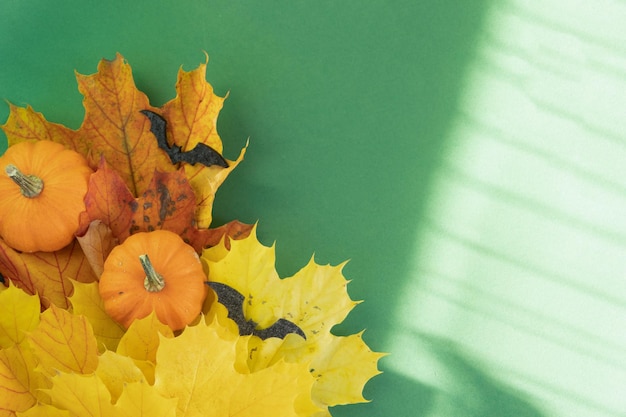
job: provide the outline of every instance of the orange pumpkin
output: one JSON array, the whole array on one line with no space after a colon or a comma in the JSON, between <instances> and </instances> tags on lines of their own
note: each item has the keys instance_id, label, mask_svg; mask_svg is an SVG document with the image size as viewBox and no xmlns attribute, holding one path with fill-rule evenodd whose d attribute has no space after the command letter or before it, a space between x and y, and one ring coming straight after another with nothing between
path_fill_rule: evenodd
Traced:
<instances>
[{"instance_id":1,"label":"orange pumpkin","mask_svg":"<svg viewBox=\"0 0 626 417\"><path fill-rule=\"evenodd\" d=\"M69 244L73 239L79 223L79 214L85 210L84 197L87 191L89 177L92 172L83 156L78 153L52 141L29 141L11 145L0 159L0 235L8 245L20 251L26 252L45 251L50 252L58 250Z\"/></svg>"},{"instance_id":2,"label":"orange pumpkin","mask_svg":"<svg viewBox=\"0 0 626 417\"><path fill-rule=\"evenodd\" d=\"M104 269L99 282L99 291L104 303L105 310L113 319L127 328L135 319L144 318L154 311L159 320L174 330L182 329L196 318L201 310L209 288L205 284L207 277L197 253L176 234L165 230L136 233L114 248L105 261Z\"/></svg>"}]
</instances>

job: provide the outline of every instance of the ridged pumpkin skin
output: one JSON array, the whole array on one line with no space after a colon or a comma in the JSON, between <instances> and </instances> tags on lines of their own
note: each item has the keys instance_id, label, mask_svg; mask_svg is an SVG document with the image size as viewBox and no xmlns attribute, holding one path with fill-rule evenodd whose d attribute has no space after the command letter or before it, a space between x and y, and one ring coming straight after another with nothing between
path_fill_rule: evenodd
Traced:
<instances>
[{"instance_id":1,"label":"ridged pumpkin skin","mask_svg":"<svg viewBox=\"0 0 626 417\"><path fill-rule=\"evenodd\" d=\"M79 214L85 210L84 197L87 191L89 177L92 172L83 156L78 153L52 141L19 142L9 147L0 160L0 235L9 246L20 251L27 252L43 251L50 252L58 250L68 245L73 239L79 223ZM31 198L25 197L18 186L5 171L5 167L13 165L26 175L33 175L43 180L43 189L37 197Z\"/></svg>"},{"instance_id":2,"label":"ridged pumpkin skin","mask_svg":"<svg viewBox=\"0 0 626 417\"><path fill-rule=\"evenodd\" d=\"M197 253L175 233L163 230L137 233L129 237L121 244L115 247L104 262L104 269L99 282L99 291L104 303L105 312L127 329L135 319L145 318L154 310L158 319L174 330L180 330L192 322L200 313L209 288L205 283L207 277ZM165 284L162 290L155 292L148 291L144 285L146 275L138 257L146 253L156 272L162 276Z\"/></svg>"}]
</instances>

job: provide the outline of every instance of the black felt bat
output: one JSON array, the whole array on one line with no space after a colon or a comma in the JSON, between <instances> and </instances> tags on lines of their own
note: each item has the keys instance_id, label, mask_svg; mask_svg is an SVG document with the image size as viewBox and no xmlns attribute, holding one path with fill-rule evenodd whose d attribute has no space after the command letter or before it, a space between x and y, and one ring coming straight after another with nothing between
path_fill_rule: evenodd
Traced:
<instances>
[{"instance_id":1,"label":"black felt bat","mask_svg":"<svg viewBox=\"0 0 626 417\"><path fill-rule=\"evenodd\" d=\"M192 149L188 151L182 151L182 147L175 145L169 146L166 136L166 120L161 116L149 110L141 110L140 112L146 116L150 120L151 126L151 131L156 138L158 146L167 153L173 165L181 162L186 162L193 165L200 163L206 166L216 165L227 168L228 164L224 158L215 150L209 146L203 143L199 143Z\"/></svg>"},{"instance_id":2,"label":"black felt bat","mask_svg":"<svg viewBox=\"0 0 626 417\"><path fill-rule=\"evenodd\" d=\"M218 297L218 301L226 307L228 311L228 317L235 321L238 326L240 335L255 335L264 340L271 337L277 337L283 339L288 334L293 333L297 334L306 339L304 332L297 325L286 319L280 318L273 324L267 328L263 329L257 329L257 323L251 320L247 320L244 315L243 308L245 297L235 289L225 284L216 282L208 282L207 284L215 291Z\"/></svg>"}]
</instances>

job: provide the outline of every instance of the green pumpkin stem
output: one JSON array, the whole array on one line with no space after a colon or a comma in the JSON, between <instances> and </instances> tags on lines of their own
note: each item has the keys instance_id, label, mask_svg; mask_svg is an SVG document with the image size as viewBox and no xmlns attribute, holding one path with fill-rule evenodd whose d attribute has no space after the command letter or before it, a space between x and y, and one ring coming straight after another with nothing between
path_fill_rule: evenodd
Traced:
<instances>
[{"instance_id":1,"label":"green pumpkin stem","mask_svg":"<svg viewBox=\"0 0 626 417\"><path fill-rule=\"evenodd\" d=\"M162 276L156 272L147 254L139 255L139 259L146 276L144 280L144 287L147 291L152 292L157 292L162 290L165 286L165 282Z\"/></svg>"},{"instance_id":2,"label":"green pumpkin stem","mask_svg":"<svg viewBox=\"0 0 626 417\"><path fill-rule=\"evenodd\" d=\"M5 167L6 174L20 187L21 194L28 198L34 198L40 195L44 187L44 183L42 179L34 175L24 175L14 164L10 164Z\"/></svg>"}]
</instances>

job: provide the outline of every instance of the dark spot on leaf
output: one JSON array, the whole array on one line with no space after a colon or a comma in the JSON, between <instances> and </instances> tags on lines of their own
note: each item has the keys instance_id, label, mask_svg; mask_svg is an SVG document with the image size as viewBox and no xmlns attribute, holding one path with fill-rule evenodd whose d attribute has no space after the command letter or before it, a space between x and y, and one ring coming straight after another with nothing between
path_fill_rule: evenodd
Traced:
<instances>
[{"instance_id":1,"label":"dark spot on leaf","mask_svg":"<svg viewBox=\"0 0 626 417\"><path fill-rule=\"evenodd\" d=\"M174 213L176 205L174 201L171 198L169 190L165 184L159 183L157 189L159 196L160 205L159 214L159 220L163 221L170 215Z\"/></svg>"},{"instance_id":2,"label":"dark spot on leaf","mask_svg":"<svg viewBox=\"0 0 626 417\"><path fill-rule=\"evenodd\" d=\"M256 346L255 348L254 348L250 350L249 359L252 359L253 357L253 353L259 350L258 349Z\"/></svg>"}]
</instances>

